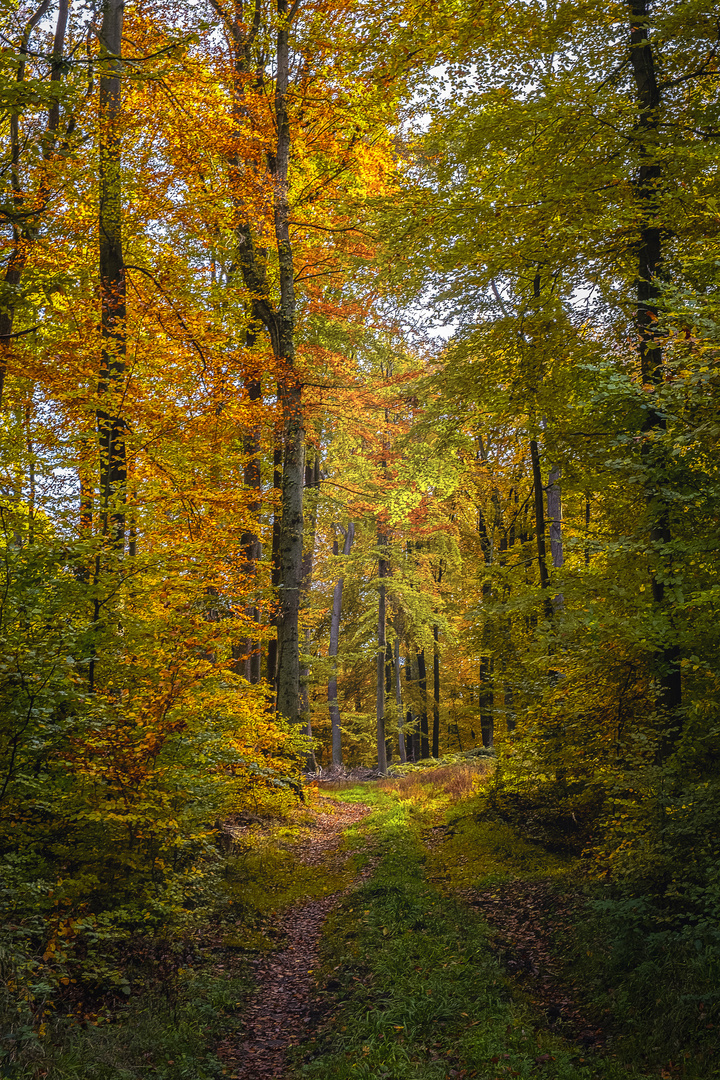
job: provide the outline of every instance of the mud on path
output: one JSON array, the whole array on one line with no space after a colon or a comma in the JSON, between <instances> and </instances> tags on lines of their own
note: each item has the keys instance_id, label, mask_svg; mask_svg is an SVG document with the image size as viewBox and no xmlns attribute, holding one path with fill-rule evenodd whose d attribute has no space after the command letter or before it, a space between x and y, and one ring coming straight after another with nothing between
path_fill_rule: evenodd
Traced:
<instances>
[{"instance_id":1,"label":"mud on path","mask_svg":"<svg viewBox=\"0 0 720 1080\"><path fill-rule=\"evenodd\" d=\"M305 1039L316 1016L312 995L322 927L329 913L342 896L370 876L374 867L370 864L357 873L352 885L327 896L296 905L281 916L278 927L284 941L281 950L254 961L257 989L249 999L243 1017L244 1034L239 1040L224 1040L217 1049L218 1055L227 1066L229 1080L280 1080L284 1076L287 1050ZM294 852L305 865L340 869L348 856L341 849L343 832L371 813L366 805L320 800L328 805L328 811L315 813L309 835L294 846Z\"/></svg>"}]
</instances>

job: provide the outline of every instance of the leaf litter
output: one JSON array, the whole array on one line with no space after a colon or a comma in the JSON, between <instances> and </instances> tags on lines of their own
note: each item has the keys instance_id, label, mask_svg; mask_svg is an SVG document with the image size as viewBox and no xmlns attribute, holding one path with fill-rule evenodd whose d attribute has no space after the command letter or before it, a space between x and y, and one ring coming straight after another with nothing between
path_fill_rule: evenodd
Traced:
<instances>
[{"instance_id":1,"label":"leaf litter","mask_svg":"<svg viewBox=\"0 0 720 1080\"><path fill-rule=\"evenodd\" d=\"M318 948L323 926L328 915L342 897L372 874L375 865L371 859L355 876L351 884L326 896L295 905L279 917L276 931L283 944L278 951L253 961L256 989L246 1005L241 1040L227 1038L218 1045L217 1054L226 1067L230 1080L281 1080L284 1074L287 1051L305 1040L320 1015L318 1002L313 997L316 970L319 960ZM308 834L293 846L294 853L305 866L340 869L347 860L347 852L342 850L343 833L370 813L370 807L357 803L338 803L333 800L321 799L325 810L314 812Z\"/></svg>"}]
</instances>

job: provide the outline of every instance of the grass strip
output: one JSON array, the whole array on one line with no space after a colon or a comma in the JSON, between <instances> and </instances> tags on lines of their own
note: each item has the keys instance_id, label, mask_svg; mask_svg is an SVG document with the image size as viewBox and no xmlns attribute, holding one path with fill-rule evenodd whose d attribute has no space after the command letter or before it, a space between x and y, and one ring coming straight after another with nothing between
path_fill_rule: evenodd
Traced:
<instances>
[{"instance_id":1,"label":"grass strip","mask_svg":"<svg viewBox=\"0 0 720 1080\"><path fill-rule=\"evenodd\" d=\"M341 797L366 800L376 807L366 826L381 858L372 879L344 899L326 923L318 987L329 1011L315 1038L300 1048L293 1075L311 1080L445 1080L450 1077L506 1080L508 1076L549 1080L615 1080L645 1076L607 1058L583 1059L582 1051L545 1030L524 1003L513 999L511 986L489 950L487 924L427 883L423 872L425 855L419 829L428 822L426 810L376 788L372 793L345 791Z\"/></svg>"}]
</instances>

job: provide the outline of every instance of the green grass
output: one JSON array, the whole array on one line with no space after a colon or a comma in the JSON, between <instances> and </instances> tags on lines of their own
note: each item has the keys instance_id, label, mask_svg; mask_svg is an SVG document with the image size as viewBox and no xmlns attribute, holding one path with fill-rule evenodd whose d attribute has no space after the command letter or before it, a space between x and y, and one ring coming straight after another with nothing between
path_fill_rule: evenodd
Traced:
<instances>
[{"instance_id":1,"label":"green grass","mask_svg":"<svg viewBox=\"0 0 720 1080\"><path fill-rule=\"evenodd\" d=\"M513 999L508 982L489 949L487 925L428 884L423 872L425 853L419 833L430 822L427 806L400 801L395 794L376 790L361 793L363 800L376 808L367 824L381 861L371 879L345 899L326 924L320 986L330 1011L316 1039L305 1045L298 1054L294 1075L309 1080L443 1080L452 1075L501 1080L510 1076L551 1080L611 1080L642 1076L606 1059L583 1060L579 1049L546 1032L524 1004Z\"/></svg>"},{"instance_id":2,"label":"green grass","mask_svg":"<svg viewBox=\"0 0 720 1080\"><path fill-rule=\"evenodd\" d=\"M452 809L448 815L449 832L443 843L436 846L428 857L428 875L446 891L468 888L481 888L493 884L519 878L557 878L571 873L578 860L566 855L549 852L540 845L527 840L516 828L502 821L484 819L473 810L477 800Z\"/></svg>"}]
</instances>

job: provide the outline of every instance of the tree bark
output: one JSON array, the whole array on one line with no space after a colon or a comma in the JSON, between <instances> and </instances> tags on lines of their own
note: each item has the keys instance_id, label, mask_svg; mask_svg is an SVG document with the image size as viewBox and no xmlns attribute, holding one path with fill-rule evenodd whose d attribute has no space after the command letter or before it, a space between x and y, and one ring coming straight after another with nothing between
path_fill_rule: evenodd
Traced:
<instances>
[{"instance_id":1,"label":"tree bark","mask_svg":"<svg viewBox=\"0 0 720 1080\"><path fill-rule=\"evenodd\" d=\"M439 650L439 631L436 623L433 627L433 719L432 742L432 755L436 760L439 756L440 701L440 673Z\"/></svg>"},{"instance_id":2,"label":"tree bark","mask_svg":"<svg viewBox=\"0 0 720 1080\"><path fill-rule=\"evenodd\" d=\"M342 764L342 736L340 722L340 715L337 697L337 658L339 646L339 631L341 618L344 575L339 577L334 588L330 630L329 657L333 659L333 669L328 684L328 698L331 721L332 755L332 765L339 768ZM355 527L354 522L349 522L347 530L342 530L344 534L344 541L342 554L346 557L350 554L354 539ZM334 546L337 555L337 541Z\"/></svg>"},{"instance_id":3,"label":"tree bark","mask_svg":"<svg viewBox=\"0 0 720 1080\"><path fill-rule=\"evenodd\" d=\"M387 632L386 635L385 668L385 707L387 710L387 703L390 699L393 689L393 652L391 644L387 639ZM387 724L385 724L386 736L385 742L386 750L386 763L389 767L393 760L393 739L387 735Z\"/></svg>"},{"instance_id":4,"label":"tree bark","mask_svg":"<svg viewBox=\"0 0 720 1080\"><path fill-rule=\"evenodd\" d=\"M479 681L479 706L482 744L486 747L492 747L494 743L494 692L492 674L492 657L488 655L483 655L480 660Z\"/></svg>"},{"instance_id":5,"label":"tree bark","mask_svg":"<svg viewBox=\"0 0 720 1080\"><path fill-rule=\"evenodd\" d=\"M385 673L386 651L386 589L384 583L387 567L386 561L382 556L382 550L386 543L386 537L379 531L378 536L378 547L381 553L378 562L378 575L380 582L378 596L377 663L376 702L377 732L377 755L379 772L385 774L387 770L385 731Z\"/></svg>"},{"instance_id":6,"label":"tree bark","mask_svg":"<svg viewBox=\"0 0 720 1080\"><path fill-rule=\"evenodd\" d=\"M564 559L562 533L562 496L560 480L562 475L560 466L552 466L550 470L547 489L547 516L549 531L551 558L554 569L558 571L563 565ZM553 599L553 605L556 612L562 609L564 602L563 593L557 593Z\"/></svg>"},{"instance_id":7,"label":"tree bark","mask_svg":"<svg viewBox=\"0 0 720 1080\"><path fill-rule=\"evenodd\" d=\"M301 605L305 607L312 582L317 522L317 494L320 479L319 458L316 452L313 465L305 464L305 488L314 491L309 518L309 527L306 541L308 549L303 553L301 595ZM313 738L310 718L308 681L310 674L309 664L305 658L300 669L300 689L301 711L305 721L307 738ZM315 772L317 767L313 751L309 750L306 765L308 772ZM305 629L305 654L308 654L311 641L310 631Z\"/></svg>"},{"instance_id":8,"label":"tree bark","mask_svg":"<svg viewBox=\"0 0 720 1080\"><path fill-rule=\"evenodd\" d=\"M429 758L430 754L428 723L427 692L427 683L425 657L425 653L424 648L417 651L418 673L418 682L420 693L421 702L420 723L420 747L422 760Z\"/></svg>"},{"instance_id":9,"label":"tree bark","mask_svg":"<svg viewBox=\"0 0 720 1080\"><path fill-rule=\"evenodd\" d=\"M275 495L275 506L273 516L273 525L271 547L271 583L273 599L276 603L281 576L280 560L281 510L279 505L282 488L282 446L276 443L273 454L273 487ZM276 680L277 668L277 637L278 615L275 609L269 621L269 626L275 630L275 636L268 641L266 675L267 681L272 689L274 699L277 692Z\"/></svg>"},{"instance_id":10,"label":"tree bark","mask_svg":"<svg viewBox=\"0 0 720 1080\"><path fill-rule=\"evenodd\" d=\"M99 254L102 345L96 418L100 452L100 510L102 535L109 536L114 548L122 553L125 543L125 517L127 473L124 419L120 416L125 381L126 359L126 280L122 246L121 103L122 44L124 0L104 0L100 33L99 146Z\"/></svg>"},{"instance_id":11,"label":"tree bark","mask_svg":"<svg viewBox=\"0 0 720 1080\"><path fill-rule=\"evenodd\" d=\"M417 718L413 713L413 708L408 708L406 715L406 742L410 759L415 763L420 759L420 751L419 732L417 726ZM408 687L408 696L411 703L413 695L412 684L417 681L416 675L417 661L412 659L410 648L408 648L405 668Z\"/></svg>"},{"instance_id":12,"label":"tree bark","mask_svg":"<svg viewBox=\"0 0 720 1080\"><path fill-rule=\"evenodd\" d=\"M661 97L648 30L650 7L648 0L629 0L630 18L630 58L635 84L638 115L636 130L640 159L637 180L633 188L640 221L640 236L637 249L638 269L636 284L637 307L635 321L639 344L642 384L652 390L664 382L662 339L657 332L658 318L659 278L662 268L662 234L658 223L659 193L664 178L662 168L654 153L659 133ZM658 750L659 760L666 760L672 753L680 734L679 710L682 703L681 654L671 614L667 608L665 579L668 572L668 548L672 540L668 505L662 494L662 475L665 471L665 448L651 438L645 438L642 447L642 457L649 474L646 500L651 520L650 540L659 561L665 564L660 573L653 571L651 577L653 602L656 610L662 613L666 626L665 641L654 650L653 665L657 687L657 704L665 714L666 722ZM648 409L642 429L646 434L667 429L664 414L652 406Z\"/></svg>"},{"instance_id":13,"label":"tree bark","mask_svg":"<svg viewBox=\"0 0 720 1080\"><path fill-rule=\"evenodd\" d=\"M552 604L548 594L549 580L547 561L543 489L541 471L539 451L537 441L533 439L530 443L534 498L537 556L541 589L543 593L543 608L546 619L551 619L553 615Z\"/></svg>"},{"instance_id":14,"label":"tree bark","mask_svg":"<svg viewBox=\"0 0 720 1080\"><path fill-rule=\"evenodd\" d=\"M295 330L296 304L292 242L290 237L288 172L290 163L291 133L288 105L290 66L289 34L295 7L289 12L287 0L277 0L276 71L273 104L276 137L267 158L268 177L271 184L275 246L278 263L279 303L273 302L264 249L257 246L243 199L245 186L240 158L230 155L230 161L236 211L236 255L243 281L251 299L253 320L265 327L276 361L278 373L278 394L283 419L282 490L278 558L279 572L276 661L273 665L268 649L268 674L273 676L277 687L277 710L292 723L301 724L299 641L299 612L302 571L303 513L304 424L301 381L295 363ZM260 0L255 0L251 24L246 23L241 0L236 0L233 17L227 15L218 0L209 0L226 27L235 59L234 110L238 133L251 112L244 107L245 80L252 67L252 49L263 19Z\"/></svg>"},{"instance_id":15,"label":"tree bark","mask_svg":"<svg viewBox=\"0 0 720 1080\"><path fill-rule=\"evenodd\" d=\"M516 720L514 706L514 693L511 687L506 682L504 685L504 709L506 728L507 732L511 733L515 730L516 724Z\"/></svg>"},{"instance_id":16,"label":"tree bark","mask_svg":"<svg viewBox=\"0 0 720 1080\"><path fill-rule=\"evenodd\" d=\"M394 652L395 692L398 721L398 738L400 762L404 764L407 760L404 726L404 718L401 686L400 665L400 640L398 635L395 639Z\"/></svg>"},{"instance_id":17,"label":"tree bark","mask_svg":"<svg viewBox=\"0 0 720 1080\"><path fill-rule=\"evenodd\" d=\"M245 459L243 470L243 482L245 490L253 493L248 506L248 512L254 520L258 520L261 510L261 474L259 458L260 444L258 429L255 425L243 436L243 448ZM259 684L261 675L260 641L255 637L249 636L239 651L237 670L252 684ZM241 538L244 562L244 573L247 581L252 583L253 592L257 590L257 566L261 556L261 546L259 536L253 531L244 531ZM244 380L247 398L251 405L261 401L261 379L252 375ZM259 609L256 600L245 608L245 617L257 625L259 621ZM247 344L250 349L255 342L253 333L248 333Z\"/></svg>"},{"instance_id":18,"label":"tree bark","mask_svg":"<svg viewBox=\"0 0 720 1080\"><path fill-rule=\"evenodd\" d=\"M294 339L296 306L293 257L289 226L288 174L290 157L291 135L287 102L290 70L288 0L276 0L279 19L276 50L277 62L274 107L277 132L276 156L270 159L270 168L275 182L274 221L279 273L280 302L277 314L278 346L277 354L281 362L280 388L284 422L284 446L280 551L280 567L281 573L278 633L277 702L278 712L294 723L300 722L299 659L299 596L302 572L304 428L301 381L295 367L295 346Z\"/></svg>"},{"instance_id":19,"label":"tree bark","mask_svg":"<svg viewBox=\"0 0 720 1080\"><path fill-rule=\"evenodd\" d=\"M487 748L494 744L494 695L492 658L489 648L488 619L484 618L483 639L478 676L479 680L478 690L482 744ZM491 566L493 559L493 542L482 510L478 510L478 532L485 566ZM491 586L486 580L482 587L483 603L491 597Z\"/></svg>"},{"instance_id":20,"label":"tree bark","mask_svg":"<svg viewBox=\"0 0 720 1080\"><path fill-rule=\"evenodd\" d=\"M12 222L12 245L3 276L4 290L4 301L0 311L0 409L2 407L7 366L12 346L16 305L13 297L17 294L27 262L28 252L37 234L37 219L35 215L25 216L25 225ZM22 150L18 112L12 112L10 118L10 176L14 211L27 215L26 199L20 179L20 161ZM53 57L50 82L60 82L63 76L62 60L67 24L69 0L60 0L53 42ZM26 22L18 51L21 57L16 76L16 83L24 82L26 59L30 36L49 8L51 0L44 0ZM43 158L49 157L54 143L53 137L59 126L60 109L59 101L52 105L48 113L47 137ZM38 215L44 207L46 198L46 183L44 172L35 201Z\"/></svg>"}]
</instances>

